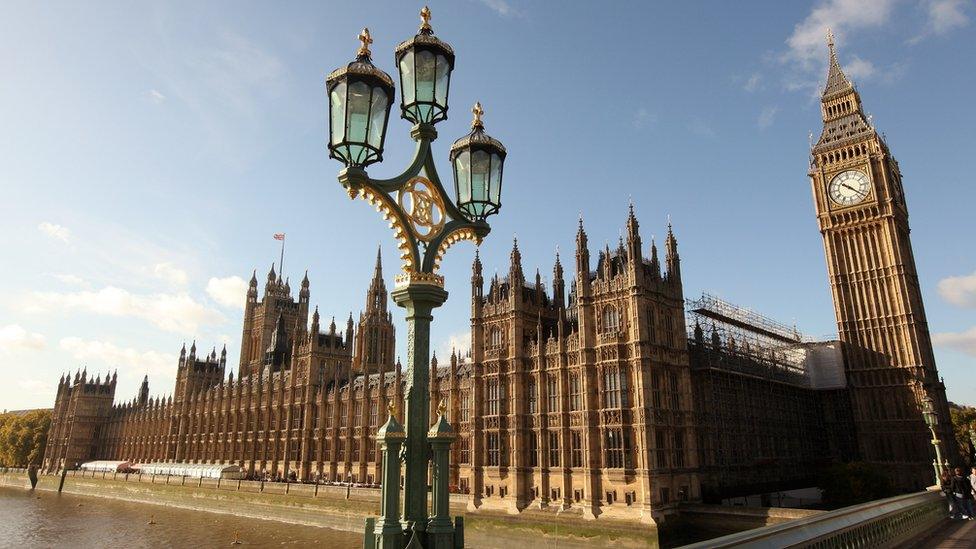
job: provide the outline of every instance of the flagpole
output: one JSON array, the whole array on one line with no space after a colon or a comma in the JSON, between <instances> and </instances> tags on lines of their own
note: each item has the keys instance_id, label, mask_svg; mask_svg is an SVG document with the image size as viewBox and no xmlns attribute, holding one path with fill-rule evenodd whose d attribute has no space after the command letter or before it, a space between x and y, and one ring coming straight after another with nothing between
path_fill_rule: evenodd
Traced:
<instances>
[{"instance_id":1,"label":"flagpole","mask_svg":"<svg viewBox=\"0 0 976 549\"><path fill-rule=\"evenodd\" d=\"M283 234L282 233L281 246L280 255L279 268L279 272L282 277L283 275L283 255L285 239L285 235Z\"/></svg>"}]
</instances>

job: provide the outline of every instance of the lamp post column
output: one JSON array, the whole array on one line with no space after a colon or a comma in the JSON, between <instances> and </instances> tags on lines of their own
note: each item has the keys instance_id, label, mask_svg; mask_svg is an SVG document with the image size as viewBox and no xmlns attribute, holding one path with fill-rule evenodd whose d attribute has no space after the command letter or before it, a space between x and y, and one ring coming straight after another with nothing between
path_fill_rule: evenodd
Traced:
<instances>
[{"instance_id":1,"label":"lamp post column","mask_svg":"<svg viewBox=\"0 0 976 549\"><path fill-rule=\"evenodd\" d=\"M390 295L396 304L406 309L407 332L407 367L405 389L405 407L404 422L406 430L404 469L404 495L403 522L405 529L410 522L418 530L425 531L428 520L427 503L429 448L427 437L430 413L429 390L430 331L432 310L447 301L448 293L437 284L407 280L406 285L396 288Z\"/></svg>"},{"instance_id":2,"label":"lamp post column","mask_svg":"<svg viewBox=\"0 0 976 549\"><path fill-rule=\"evenodd\" d=\"M931 443L935 449L936 459L933 464L935 471L935 485L938 486L941 481L941 469L943 461L941 453L940 444L941 441L938 439L934 429L930 428L932 435Z\"/></svg>"}]
</instances>

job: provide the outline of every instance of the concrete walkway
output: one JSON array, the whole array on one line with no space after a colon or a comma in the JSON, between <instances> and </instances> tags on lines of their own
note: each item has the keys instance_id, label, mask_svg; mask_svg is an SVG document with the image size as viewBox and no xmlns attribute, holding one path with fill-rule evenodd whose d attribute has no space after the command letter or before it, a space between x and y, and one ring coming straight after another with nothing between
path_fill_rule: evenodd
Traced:
<instances>
[{"instance_id":1,"label":"concrete walkway","mask_svg":"<svg viewBox=\"0 0 976 549\"><path fill-rule=\"evenodd\" d=\"M964 520L948 520L941 523L930 535L916 539L902 547L923 547L928 548L951 549L976 548L976 521Z\"/></svg>"}]
</instances>

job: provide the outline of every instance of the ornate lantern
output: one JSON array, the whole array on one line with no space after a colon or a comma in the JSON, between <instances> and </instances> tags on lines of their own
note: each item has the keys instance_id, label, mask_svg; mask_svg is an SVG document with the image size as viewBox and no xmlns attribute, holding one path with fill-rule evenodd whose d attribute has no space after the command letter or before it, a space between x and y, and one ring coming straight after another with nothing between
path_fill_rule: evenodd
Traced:
<instances>
[{"instance_id":1,"label":"ornate lantern","mask_svg":"<svg viewBox=\"0 0 976 549\"><path fill-rule=\"evenodd\" d=\"M330 141L328 146L331 157L341 161L348 167L363 168L375 162L381 161L387 124L394 93L394 85L390 76L372 64L369 46L372 42L369 30L364 28L358 37L362 43L358 51L356 60L345 67L333 71L327 78L326 82L330 106Z\"/></svg>"},{"instance_id":2,"label":"ornate lantern","mask_svg":"<svg viewBox=\"0 0 976 549\"><path fill-rule=\"evenodd\" d=\"M506 155L506 150L502 143L486 134L481 118L484 113L480 103L476 103L472 111L474 115L471 132L454 143L451 148L450 157L453 167L457 198L457 207L472 221L482 221L489 216L498 212L501 206L500 197L504 162Z\"/></svg>"},{"instance_id":3,"label":"ornate lantern","mask_svg":"<svg viewBox=\"0 0 976 549\"><path fill-rule=\"evenodd\" d=\"M454 67L455 57L452 47L434 36L429 21L431 16L429 8L425 6L420 13L422 24L418 34L398 45L395 51L396 62L400 72L402 117L415 124L425 123L432 124L447 118L449 85L451 73Z\"/></svg>"},{"instance_id":4,"label":"ornate lantern","mask_svg":"<svg viewBox=\"0 0 976 549\"><path fill-rule=\"evenodd\" d=\"M923 416L927 425L930 429L934 429L938 424L938 419L933 407L933 400L930 396L926 396L923 400Z\"/></svg>"}]
</instances>

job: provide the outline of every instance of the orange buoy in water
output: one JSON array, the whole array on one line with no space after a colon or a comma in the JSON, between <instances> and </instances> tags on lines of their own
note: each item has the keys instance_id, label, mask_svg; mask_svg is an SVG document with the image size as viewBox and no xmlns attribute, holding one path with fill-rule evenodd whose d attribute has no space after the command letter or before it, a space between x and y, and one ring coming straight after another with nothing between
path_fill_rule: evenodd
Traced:
<instances>
[{"instance_id":1,"label":"orange buoy in water","mask_svg":"<svg viewBox=\"0 0 976 549\"><path fill-rule=\"evenodd\" d=\"M154 519L154 515L151 515L150 519L148 523L149 525L153 525L157 524L155 520Z\"/></svg>"},{"instance_id":2,"label":"orange buoy in water","mask_svg":"<svg viewBox=\"0 0 976 549\"><path fill-rule=\"evenodd\" d=\"M239 545L243 543L240 539L239 532L235 530L234 539L231 545Z\"/></svg>"}]
</instances>

